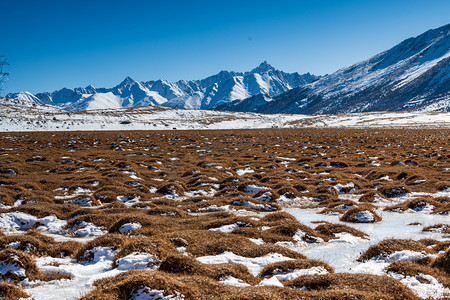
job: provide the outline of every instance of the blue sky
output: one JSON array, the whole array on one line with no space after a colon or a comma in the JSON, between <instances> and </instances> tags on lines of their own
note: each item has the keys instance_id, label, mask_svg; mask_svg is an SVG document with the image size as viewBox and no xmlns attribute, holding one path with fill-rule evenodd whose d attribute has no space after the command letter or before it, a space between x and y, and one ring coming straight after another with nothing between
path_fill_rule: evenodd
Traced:
<instances>
[{"instance_id":1,"label":"blue sky","mask_svg":"<svg viewBox=\"0 0 450 300\"><path fill-rule=\"evenodd\" d=\"M58 0L1 0L3 30L0 45L0 55L6 55L10 64L10 79L4 92L29 91L33 93L80 86L111 87L118 84L127 76L144 81L162 79L173 81L184 79L201 79L222 70L249 71L265 60L278 69L289 72L312 73L322 75L362 60L387 49L407 38L420 34L426 30L442 26L450 22L450 0L398 0L356 1L348 0L334 1L320 0L236 1L232 0L222 1L176 1Z\"/></svg>"}]
</instances>

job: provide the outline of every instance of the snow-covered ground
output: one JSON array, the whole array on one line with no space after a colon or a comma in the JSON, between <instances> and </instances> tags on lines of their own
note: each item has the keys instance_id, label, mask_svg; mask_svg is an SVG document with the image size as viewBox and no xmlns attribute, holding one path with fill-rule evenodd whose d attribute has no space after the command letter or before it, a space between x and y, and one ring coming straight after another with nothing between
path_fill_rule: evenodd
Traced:
<instances>
[{"instance_id":1,"label":"snow-covered ground","mask_svg":"<svg viewBox=\"0 0 450 300\"><path fill-rule=\"evenodd\" d=\"M385 112L363 113L332 115L300 115L266 114L213 111L206 110L172 109L150 106L125 109L115 109L95 110L73 113L64 111L54 107L17 100L1 99L0 106L0 132L29 131L81 131L112 130L163 130L220 129L247 129L270 128L335 127L424 127L450 127L450 113L442 112Z\"/></svg>"}]
</instances>

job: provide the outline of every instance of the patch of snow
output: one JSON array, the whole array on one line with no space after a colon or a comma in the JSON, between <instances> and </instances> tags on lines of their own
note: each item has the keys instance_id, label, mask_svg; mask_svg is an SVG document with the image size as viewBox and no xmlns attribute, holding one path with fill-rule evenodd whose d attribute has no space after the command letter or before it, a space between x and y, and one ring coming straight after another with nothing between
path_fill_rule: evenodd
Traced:
<instances>
[{"instance_id":1,"label":"patch of snow","mask_svg":"<svg viewBox=\"0 0 450 300\"><path fill-rule=\"evenodd\" d=\"M148 253L142 253L134 252L126 256L116 260L117 269L123 271L133 269L144 269L157 270L161 262L156 256Z\"/></svg>"},{"instance_id":2,"label":"patch of snow","mask_svg":"<svg viewBox=\"0 0 450 300\"><path fill-rule=\"evenodd\" d=\"M240 287L244 287L249 286L251 285L242 281L242 280L229 275L230 276L224 276L220 279L219 280L221 283L233 286Z\"/></svg>"},{"instance_id":3,"label":"patch of snow","mask_svg":"<svg viewBox=\"0 0 450 300\"><path fill-rule=\"evenodd\" d=\"M119 229L119 232L122 233L122 234L131 232L138 229L142 227L142 225L141 224L137 222L132 222L134 223L126 223L122 225Z\"/></svg>"},{"instance_id":4,"label":"patch of snow","mask_svg":"<svg viewBox=\"0 0 450 300\"><path fill-rule=\"evenodd\" d=\"M279 281L277 277L273 276L273 277L263 279L259 284L259 286L273 286L284 287L282 283Z\"/></svg>"},{"instance_id":5,"label":"patch of snow","mask_svg":"<svg viewBox=\"0 0 450 300\"><path fill-rule=\"evenodd\" d=\"M249 272L255 276L257 276L266 265L273 263L293 259L284 256L278 253L270 253L264 256L252 258L245 257L237 255L228 251L221 254L213 256L209 256L197 257L196 259L202 263L207 264L235 263L243 264L249 271Z\"/></svg>"},{"instance_id":6,"label":"patch of snow","mask_svg":"<svg viewBox=\"0 0 450 300\"><path fill-rule=\"evenodd\" d=\"M238 224L234 223L234 224L223 225L223 226L216 228L211 228L208 230L215 231L229 233L240 227Z\"/></svg>"},{"instance_id":7,"label":"patch of snow","mask_svg":"<svg viewBox=\"0 0 450 300\"><path fill-rule=\"evenodd\" d=\"M176 294L165 295L165 291L163 290L155 290L148 287L144 287L134 291L130 294L130 300L180 300L185 299L184 295L181 294L177 292L174 293Z\"/></svg>"},{"instance_id":8,"label":"patch of snow","mask_svg":"<svg viewBox=\"0 0 450 300\"><path fill-rule=\"evenodd\" d=\"M414 276L404 276L406 275L390 272L387 275L392 277L398 280L412 290L414 294L423 299L442 299L446 297L450 296L450 289L445 287L440 283L433 276L420 273Z\"/></svg>"}]
</instances>

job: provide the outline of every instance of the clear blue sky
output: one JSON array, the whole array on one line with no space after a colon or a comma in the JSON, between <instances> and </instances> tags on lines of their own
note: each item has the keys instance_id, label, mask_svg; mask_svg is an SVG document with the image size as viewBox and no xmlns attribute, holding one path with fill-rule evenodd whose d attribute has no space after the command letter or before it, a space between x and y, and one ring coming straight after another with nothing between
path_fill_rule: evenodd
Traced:
<instances>
[{"instance_id":1,"label":"clear blue sky","mask_svg":"<svg viewBox=\"0 0 450 300\"><path fill-rule=\"evenodd\" d=\"M181 79L201 79L223 70L248 71L266 60L276 68L289 72L309 72L322 75L372 56L391 47L405 39L450 22L450 0L381 0L371 1L333 0L308 0L247 1L243 0L172 1L62 0L0 0L2 26L0 48L0 53L8 57L11 75L5 92L29 91L33 93L80 86L111 87L119 83L127 76L144 81L162 79L173 81Z\"/></svg>"}]
</instances>

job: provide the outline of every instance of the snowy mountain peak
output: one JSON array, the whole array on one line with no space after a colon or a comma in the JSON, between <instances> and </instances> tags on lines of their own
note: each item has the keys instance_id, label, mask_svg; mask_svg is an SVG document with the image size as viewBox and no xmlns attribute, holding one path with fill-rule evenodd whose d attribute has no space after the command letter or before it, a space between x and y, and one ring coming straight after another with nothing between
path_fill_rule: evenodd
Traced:
<instances>
[{"instance_id":1,"label":"snowy mountain peak","mask_svg":"<svg viewBox=\"0 0 450 300\"><path fill-rule=\"evenodd\" d=\"M256 112L277 113L329 114L380 111L414 111L418 110L437 111L450 111L450 24L430 30L415 37L407 39L390 49L363 61L341 69L316 81L301 87L295 88L277 96L271 101L256 109ZM229 111L234 107L227 107Z\"/></svg>"},{"instance_id":2,"label":"snowy mountain peak","mask_svg":"<svg viewBox=\"0 0 450 300\"><path fill-rule=\"evenodd\" d=\"M42 93L34 95L28 95L27 99L34 101L52 105L71 111L79 111L92 109L115 108L155 105L176 108L211 109L235 100L241 100L261 93L272 97L296 87L312 82L320 77L308 74L302 75L295 73L287 73L278 71L265 61L250 72L222 71L215 75L199 80L170 82L161 79L154 81L138 82L128 76L118 85L112 88L95 88L91 85L85 88L63 89L50 93ZM263 98L256 98L259 103L268 101ZM8 96L13 98L17 94L11 94ZM257 103L251 103L251 107ZM20 97L25 98L25 94Z\"/></svg>"},{"instance_id":3,"label":"snowy mountain peak","mask_svg":"<svg viewBox=\"0 0 450 300\"><path fill-rule=\"evenodd\" d=\"M128 76L118 85L120 86L124 86L128 84L136 82L130 77Z\"/></svg>"},{"instance_id":4,"label":"snowy mountain peak","mask_svg":"<svg viewBox=\"0 0 450 300\"><path fill-rule=\"evenodd\" d=\"M16 93L13 98L23 101L28 102L32 102L40 104L42 104L42 101L34 95L31 93L26 91L24 92Z\"/></svg>"},{"instance_id":5,"label":"snowy mountain peak","mask_svg":"<svg viewBox=\"0 0 450 300\"><path fill-rule=\"evenodd\" d=\"M253 69L250 73L258 73L260 74L265 73L269 71L272 71L277 70L266 61L264 61L257 67Z\"/></svg>"}]
</instances>

